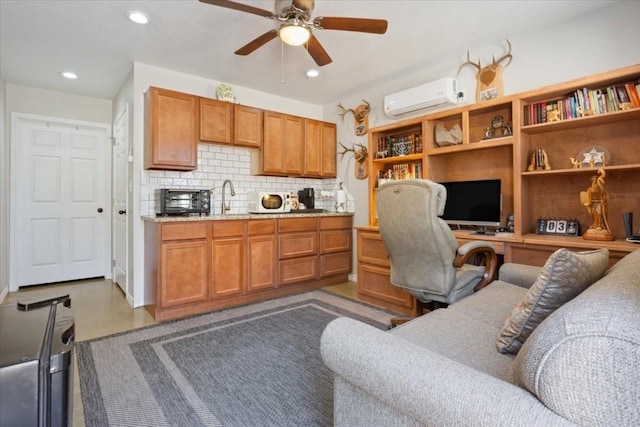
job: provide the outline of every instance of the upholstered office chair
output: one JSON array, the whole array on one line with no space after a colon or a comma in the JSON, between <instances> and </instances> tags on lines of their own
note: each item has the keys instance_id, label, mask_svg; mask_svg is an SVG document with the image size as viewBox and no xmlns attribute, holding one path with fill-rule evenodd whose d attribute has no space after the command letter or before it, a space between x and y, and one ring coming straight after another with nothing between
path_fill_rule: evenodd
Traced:
<instances>
[{"instance_id":1,"label":"upholstered office chair","mask_svg":"<svg viewBox=\"0 0 640 427\"><path fill-rule=\"evenodd\" d=\"M425 303L436 302L450 304L485 286L492 281L497 267L497 257L490 243L479 241L470 242L459 247L451 229L439 216L443 215L446 201L446 188L440 184L427 180L399 180L383 184L377 191L376 201L379 229L388 252L391 266L391 284L408 290L418 301L418 315L422 314L422 308ZM478 266L466 263L478 254L483 254L486 259L486 266Z\"/></svg>"}]
</instances>

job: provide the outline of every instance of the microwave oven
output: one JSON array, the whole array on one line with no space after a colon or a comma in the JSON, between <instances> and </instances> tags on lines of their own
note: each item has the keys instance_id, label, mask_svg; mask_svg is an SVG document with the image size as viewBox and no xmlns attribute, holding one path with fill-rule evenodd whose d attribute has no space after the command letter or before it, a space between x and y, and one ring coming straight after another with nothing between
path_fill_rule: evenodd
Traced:
<instances>
[{"instance_id":1,"label":"microwave oven","mask_svg":"<svg viewBox=\"0 0 640 427\"><path fill-rule=\"evenodd\" d=\"M171 215L185 215L192 214L208 215L210 211L210 190L167 189L155 189L155 209L156 215L160 215L164 216Z\"/></svg>"},{"instance_id":2,"label":"microwave oven","mask_svg":"<svg viewBox=\"0 0 640 427\"><path fill-rule=\"evenodd\" d=\"M248 213L279 213L290 212L291 209L290 196L289 192L257 191L253 190L253 191L248 192Z\"/></svg>"}]
</instances>

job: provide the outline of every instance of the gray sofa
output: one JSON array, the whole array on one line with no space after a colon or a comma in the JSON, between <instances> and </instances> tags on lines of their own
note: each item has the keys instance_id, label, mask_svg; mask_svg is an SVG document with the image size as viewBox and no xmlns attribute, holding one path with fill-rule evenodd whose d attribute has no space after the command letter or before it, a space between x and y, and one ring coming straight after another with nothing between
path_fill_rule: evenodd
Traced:
<instances>
[{"instance_id":1,"label":"gray sofa","mask_svg":"<svg viewBox=\"0 0 640 427\"><path fill-rule=\"evenodd\" d=\"M539 268L506 263L500 270L499 279L472 295L444 309L439 309L385 332L348 318L339 318L329 324L322 335L321 352L325 364L334 374L334 420L336 426L562 426L567 425L640 426L640 250L635 250L608 270L602 278L555 311L535 329L517 355L502 354L496 350L496 340L505 322L537 277Z\"/></svg>"}]
</instances>

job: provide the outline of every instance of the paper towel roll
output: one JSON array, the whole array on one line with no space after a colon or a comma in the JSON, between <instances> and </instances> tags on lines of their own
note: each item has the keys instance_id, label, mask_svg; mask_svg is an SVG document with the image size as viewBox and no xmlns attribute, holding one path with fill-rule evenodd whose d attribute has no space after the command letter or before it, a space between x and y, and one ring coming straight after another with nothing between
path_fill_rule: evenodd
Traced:
<instances>
[{"instance_id":1,"label":"paper towel roll","mask_svg":"<svg viewBox=\"0 0 640 427\"><path fill-rule=\"evenodd\" d=\"M336 211L339 212L345 212L346 210L346 195L345 191L341 190L337 190L336 193Z\"/></svg>"}]
</instances>

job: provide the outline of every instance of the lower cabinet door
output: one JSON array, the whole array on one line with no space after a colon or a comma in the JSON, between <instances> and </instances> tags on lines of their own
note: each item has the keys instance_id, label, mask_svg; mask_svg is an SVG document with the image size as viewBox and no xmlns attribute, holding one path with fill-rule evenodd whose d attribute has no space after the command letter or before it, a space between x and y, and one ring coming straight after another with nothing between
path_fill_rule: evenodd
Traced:
<instances>
[{"instance_id":1,"label":"lower cabinet door","mask_svg":"<svg viewBox=\"0 0 640 427\"><path fill-rule=\"evenodd\" d=\"M310 280L318 279L318 256L313 256L311 257L307 257L279 261L279 269L280 285L285 285Z\"/></svg>"},{"instance_id":2,"label":"lower cabinet door","mask_svg":"<svg viewBox=\"0 0 640 427\"><path fill-rule=\"evenodd\" d=\"M351 252L344 252L342 253L337 253L322 255L321 258L321 277L325 277L330 276L335 274L346 273L351 273L351 262L352 256Z\"/></svg>"},{"instance_id":3,"label":"lower cabinet door","mask_svg":"<svg viewBox=\"0 0 640 427\"><path fill-rule=\"evenodd\" d=\"M248 245L247 249L248 291L272 288L276 286L277 248L277 243L275 235L269 235L265 236L252 236L247 239Z\"/></svg>"},{"instance_id":4,"label":"lower cabinet door","mask_svg":"<svg viewBox=\"0 0 640 427\"><path fill-rule=\"evenodd\" d=\"M207 240L198 241L163 243L161 247L161 256L159 270L161 284L158 301L160 307L167 307L182 304L203 301L208 298L208 271Z\"/></svg>"},{"instance_id":5,"label":"lower cabinet door","mask_svg":"<svg viewBox=\"0 0 640 427\"><path fill-rule=\"evenodd\" d=\"M212 242L212 298L241 294L244 290L244 240L240 236L239 238L215 239Z\"/></svg>"}]
</instances>

